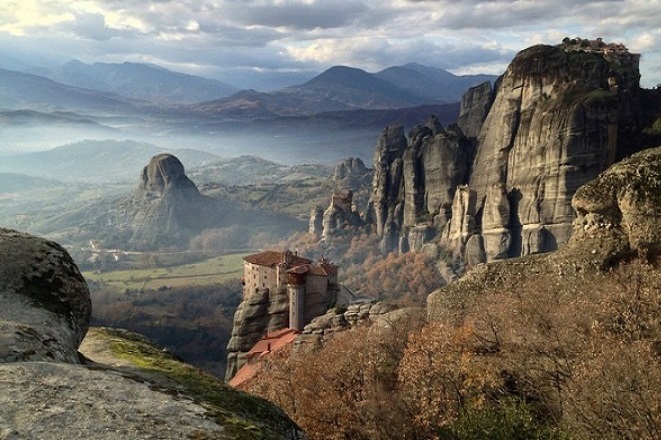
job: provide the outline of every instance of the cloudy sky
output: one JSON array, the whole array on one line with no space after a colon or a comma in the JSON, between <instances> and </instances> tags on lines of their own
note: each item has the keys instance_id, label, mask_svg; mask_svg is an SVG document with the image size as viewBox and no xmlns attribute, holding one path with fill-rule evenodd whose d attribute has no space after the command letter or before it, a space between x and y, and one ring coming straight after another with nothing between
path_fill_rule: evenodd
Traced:
<instances>
[{"instance_id":1,"label":"cloudy sky","mask_svg":"<svg viewBox=\"0 0 661 440\"><path fill-rule=\"evenodd\" d=\"M259 74L310 74L338 64L359 67L371 72L390 66L414 62L448 69L456 73L501 73L517 51L537 43L557 44L566 36L602 37L607 41L624 42L631 50L642 54L641 69L643 86L653 86L661 82L661 0L555 1L524 0L118 0L0 0L0 54L5 65L29 61L33 66L64 62L73 58L86 62L150 62L175 70L219 78L235 84Z\"/></svg>"}]
</instances>

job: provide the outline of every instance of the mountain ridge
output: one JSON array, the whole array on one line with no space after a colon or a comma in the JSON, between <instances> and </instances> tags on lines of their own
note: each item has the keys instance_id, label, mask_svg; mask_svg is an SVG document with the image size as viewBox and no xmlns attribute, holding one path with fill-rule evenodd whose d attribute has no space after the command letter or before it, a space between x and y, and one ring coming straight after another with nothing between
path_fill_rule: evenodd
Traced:
<instances>
[{"instance_id":1,"label":"mountain ridge","mask_svg":"<svg viewBox=\"0 0 661 440\"><path fill-rule=\"evenodd\" d=\"M358 68L346 66L333 66L305 83L272 92L261 92L253 90L243 90L229 97L197 104L193 108L198 111L233 117L238 115L267 118L277 116L308 116L320 113L361 109L366 110L389 110L458 101L465 90L455 90L467 84L476 85L486 79L493 81L496 76L480 75L464 77L456 76L442 69L428 68L421 73L412 68L402 66L389 68L374 74L370 73ZM457 86L448 85L459 80L465 82ZM436 74L444 79L433 78ZM409 76L414 76L415 80L411 81Z\"/></svg>"},{"instance_id":2,"label":"mountain ridge","mask_svg":"<svg viewBox=\"0 0 661 440\"><path fill-rule=\"evenodd\" d=\"M147 101L155 103L178 104L193 103L228 96L237 91L235 87L214 79L173 71L157 65L142 63L125 62L121 63L102 63L98 62L87 64L77 60L73 60L47 72L45 76L60 83L80 87L88 88L117 94L129 98Z\"/></svg>"}]
</instances>

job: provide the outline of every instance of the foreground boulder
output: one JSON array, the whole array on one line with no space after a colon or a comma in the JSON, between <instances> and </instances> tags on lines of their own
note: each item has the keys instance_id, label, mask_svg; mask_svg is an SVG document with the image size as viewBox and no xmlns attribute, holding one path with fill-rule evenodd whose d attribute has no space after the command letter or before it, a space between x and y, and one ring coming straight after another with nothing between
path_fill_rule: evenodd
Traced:
<instances>
[{"instance_id":1,"label":"foreground boulder","mask_svg":"<svg viewBox=\"0 0 661 440\"><path fill-rule=\"evenodd\" d=\"M102 439L130 438L135 439L300 439L305 437L299 428L277 407L263 400L232 389L216 378L179 361L152 344L143 337L123 330L88 328L91 311L90 295L85 281L68 253L54 242L6 229L0 229L0 378L2 385L0 392L0 439L45 439L70 437Z\"/></svg>"},{"instance_id":2,"label":"foreground boulder","mask_svg":"<svg viewBox=\"0 0 661 440\"><path fill-rule=\"evenodd\" d=\"M87 332L91 311L90 295L85 281L67 252L56 243L6 229L0 229L0 362L38 361L78 363L77 348Z\"/></svg>"}]
</instances>

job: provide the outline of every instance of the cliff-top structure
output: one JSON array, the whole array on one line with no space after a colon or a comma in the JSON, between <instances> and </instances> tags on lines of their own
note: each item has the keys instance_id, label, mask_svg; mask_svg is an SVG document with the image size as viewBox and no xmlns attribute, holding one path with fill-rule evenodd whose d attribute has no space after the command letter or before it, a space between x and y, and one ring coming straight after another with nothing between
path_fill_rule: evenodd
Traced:
<instances>
[{"instance_id":1,"label":"cliff-top structure","mask_svg":"<svg viewBox=\"0 0 661 440\"><path fill-rule=\"evenodd\" d=\"M638 65L639 55L630 53L623 45L606 43L598 40L569 40L558 46L534 46L519 53L495 85L486 84L470 89L463 97L458 124L443 127L431 120L405 134L402 127L388 126L378 140L374 157L374 173L368 218L381 238L383 252L417 250L430 241L439 243L463 263L473 264L555 250L569 239L575 214L571 206L571 198L580 186L593 179L615 161L645 147L640 143L643 121Z\"/></svg>"},{"instance_id":2,"label":"cliff-top structure","mask_svg":"<svg viewBox=\"0 0 661 440\"><path fill-rule=\"evenodd\" d=\"M234 324L230 341L227 348L228 356L226 375L226 380L231 380L234 376L249 359L249 353L263 336L285 329L290 329L298 333L315 317L323 314L335 303L339 287L337 279L339 268L323 259L316 263L289 251L265 251L244 257L243 298L234 316Z\"/></svg>"}]
</instances>

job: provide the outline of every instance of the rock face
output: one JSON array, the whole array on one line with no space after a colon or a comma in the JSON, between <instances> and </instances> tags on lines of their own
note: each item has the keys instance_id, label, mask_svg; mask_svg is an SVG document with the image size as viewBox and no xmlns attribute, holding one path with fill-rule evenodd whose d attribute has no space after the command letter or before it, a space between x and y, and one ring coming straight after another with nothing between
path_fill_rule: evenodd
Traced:
<instances>
[{"instance_id":1,"label":"rock face","mask_svg":"<svg viewBox=\"0 0 661 440\"><path fill-rule=\"evenodd\" d=\"M245 362L247 352L263 337L265 332L272 332L289 326L289 299L286 288L278 289L272 289L264 288L257 291L241 302L235 313L233 322L232 335L227 347L228 359L227 357L226 380L231 379Z\"/></svg>"},{"instance_id":2,"label":"rock face","mask_svg":"<svg viewBox=\"0 0 661 440\"><path fill-rule=\"evenodd\" d=\"M456 187L465 181L472 156L471 143L455 124L444 130L433 116L425 126L415 127L406 138L401 126L389 127L385 130L378 142L374 158L374 178L368 218L374 221L377 233L383 236L381 248L385 253L397 249L398 239L404 229L425 222L441 230L450 216L452 202Z\"/></svg>"},{"instance_id":3,"label":"rock face","mask_svg":"<svg viewBox=\"0 0 661 440\"><path fill-rule=\"evenodd\" d=\"M385 252L419 248L417 242L410 237L410 230L424 224L437 232L437 238L459 261L477 263L555 250L569 239L575 214L571 207L572 196L581 185L594 178L617 159L635 150L630 141L639 137L642 127L643 92L639 89L638 55L627 52L571 51L565 47L534 46L519 53L499 81L495 96L489 83L470 89L464 97L459 122L444 129L432 121L413 129L406 138L401 127L388 127L377 143L374 161L375 172L368 219L374 223L376 232L382 236L381 248Z\"/></svg>"},{"instance_id":4,"label":"rock face","mask_svg":"<svg viewBox=\"0 0 661 440\"><path fill-rule=\"evenodd\" d=\"M0 228L0 370L2 415L0 419L0 437L8 439L57 438L76 436L81 438L112 439L122 438L143 439L165 438L174 439L305 439L304 434L281 410L265 401L229 388L223 382L173 358L138 335L115 329L89 329L91 306L87 285L68 253L55 242Z\"/></svg>"},{"instance_id":5,"label":"rock face","mask_svg":"<svg viewBox=\"0 0 661 440\"><path fill-rule=\"evenodd\" d=\"M151 159L148 165L142 171L138 187L134 193L122 201L114 222L121 228L124 228L130 235L128 242L137 249L151 249L156 244L163 246L184 244L196 233L210 224L210 220L216 216L215 207L210 199L200 194L196 186L185 174L183 164L172 154L159 154Z\"/></svg>"},{"instance_id":6,"label":"rock face","mask_svg":"<svg viewBox=\"0 0 661 440\"><path fill-rule=\"evenodd\" d=\"M352 189L362 186L365 179L369 179L371 176L371 170L366 167L363 161L360 158L350 157L337 164L334 171L333 180L336 186Z\"/></svg>"},{"instance_id":7,"label":"rock face","mask_svg":"<svg viewBox=\"0 0 661 440\"><path fill-rule=\"evenodd\" d=\"M87 332L91 311L91 302L86 283L68 253L56 243L6 229L0 229L0 301L2 306L0 313L0 362L43 361L78 363L77 348Z\"/></svg>"},{"instance_id":8,"label":"rock face","mask_svg":"<svg viewBox=\"0 0 661 440\"><path fill-rule=\"evenodd\" d=\"M510 276L532 277L550 273L560 277L571 274L578 274L588 271L606 271L619 261L635 254L653 258L661 254L661 147L639 152L613 165L593 180L580 187L573 196L572 205L576 212L571 238L560 250L542 255L534 255L478 266L457 281L429 295L427 302L430 321L441 319L451 308L446 301L454 296L468 297L481 294L486 284L498 283Z\"/></svg>"},{"instance_id":9,"label":"rock face","mask_svg":"<svg viewBox=\"0 0 661 440\"><path fill-rule=\"evenodd\" d=\"M457 124L465 135L470 138L477 138L481 128L486 118L493 103L494 97L494 90L490 82L486 82L480 85L471 88L463 95L461 103L460 113Z\"/></svg>"},{"instance_id":10,"label":"rock face","mask_svg":"<svg viewBox=\"0 0 661 440\"><path fill-rule=\"evenodd\" d=\"M502 207L505 202L502 198L490 200L488 192L493 185L505 185L511 212L507 227L511 234L510 246L504 250L505 242L491 250L487 247L488 260L537 252L554 250L568 239L574 214L570 204L571 198L579 186L592 179L613 162L626 139L621 136L628 127L638 126L638 116L632 110L638 95L638 56L627 53L611 57L598 53L570 53L559 47L537 46L520 52L505 73L492 107L478 137L478 148L469 185L477 191L478 210L493 211L489 204L498 203ZM608 78L615 78L620 87L611 87ZM549 238L540 242L539 237Z\"/></svg>"},{"instance_id":11,"label":"rock face","mask_svg":"<svg viewBox=\"0 0 661 440\"><path fill-rule=\"evenodd\" d=\"M362 221L359 214L355 209L353 205L353 191L346 189L342 190L336 190L331 197L331 204L323 214L322 221L322 238L328 238L335 234L336 232L348 227L353 227L361 225Z\"/></svg>"},{"instance_id":12,"label":"rock face","mask_svg":"<svg viewBox=\"0 0 661 440\"><path fill-rule=\"evenodd\" d=\"M331 309L326 314L316 317L304 328L302 332L296 339L294 343L295 350L303 350L314 349L324 342L324 337L359 325L372 324L398 308L392 304L373 301L369 302L352 304L348 305L344 311Z\"/></svg>"},{"instance_id":13,"label":"rock face","mask_svg":"<svg viewBox=\"0 0 661 440\"><path fill-rule=\"evenodd\" d=\"M661 218L661 146L637 153L613 165L596 179L581 187L574 195L572 205L577 214L573 236L567 248L577 249L582 242L598 242L602 244L589 250L605 259L616 258L624 253L634 252L643 255L652 256L661 254L661 227L659 219ZM616 234L620 240L611 240L618 247L604 247L604 240Z\"/></svg>"},{"instance_id":14,"label":"rock face","mask_svg":"<svg viewBox=\"0 0 661 440\"><path fill-rule=\"evenodd\" d=\"M309 225L309 232L324 239L328 239L343 229L362 226L364 222L359 212L358 204L365 205L372 178L372 170L367 168L361 159L351 157L342 161L336 165L333 177L333 185L334 189L331 195L331 203L326 210L318 206L311 210Z\"/></svg>"}]
</instances>

